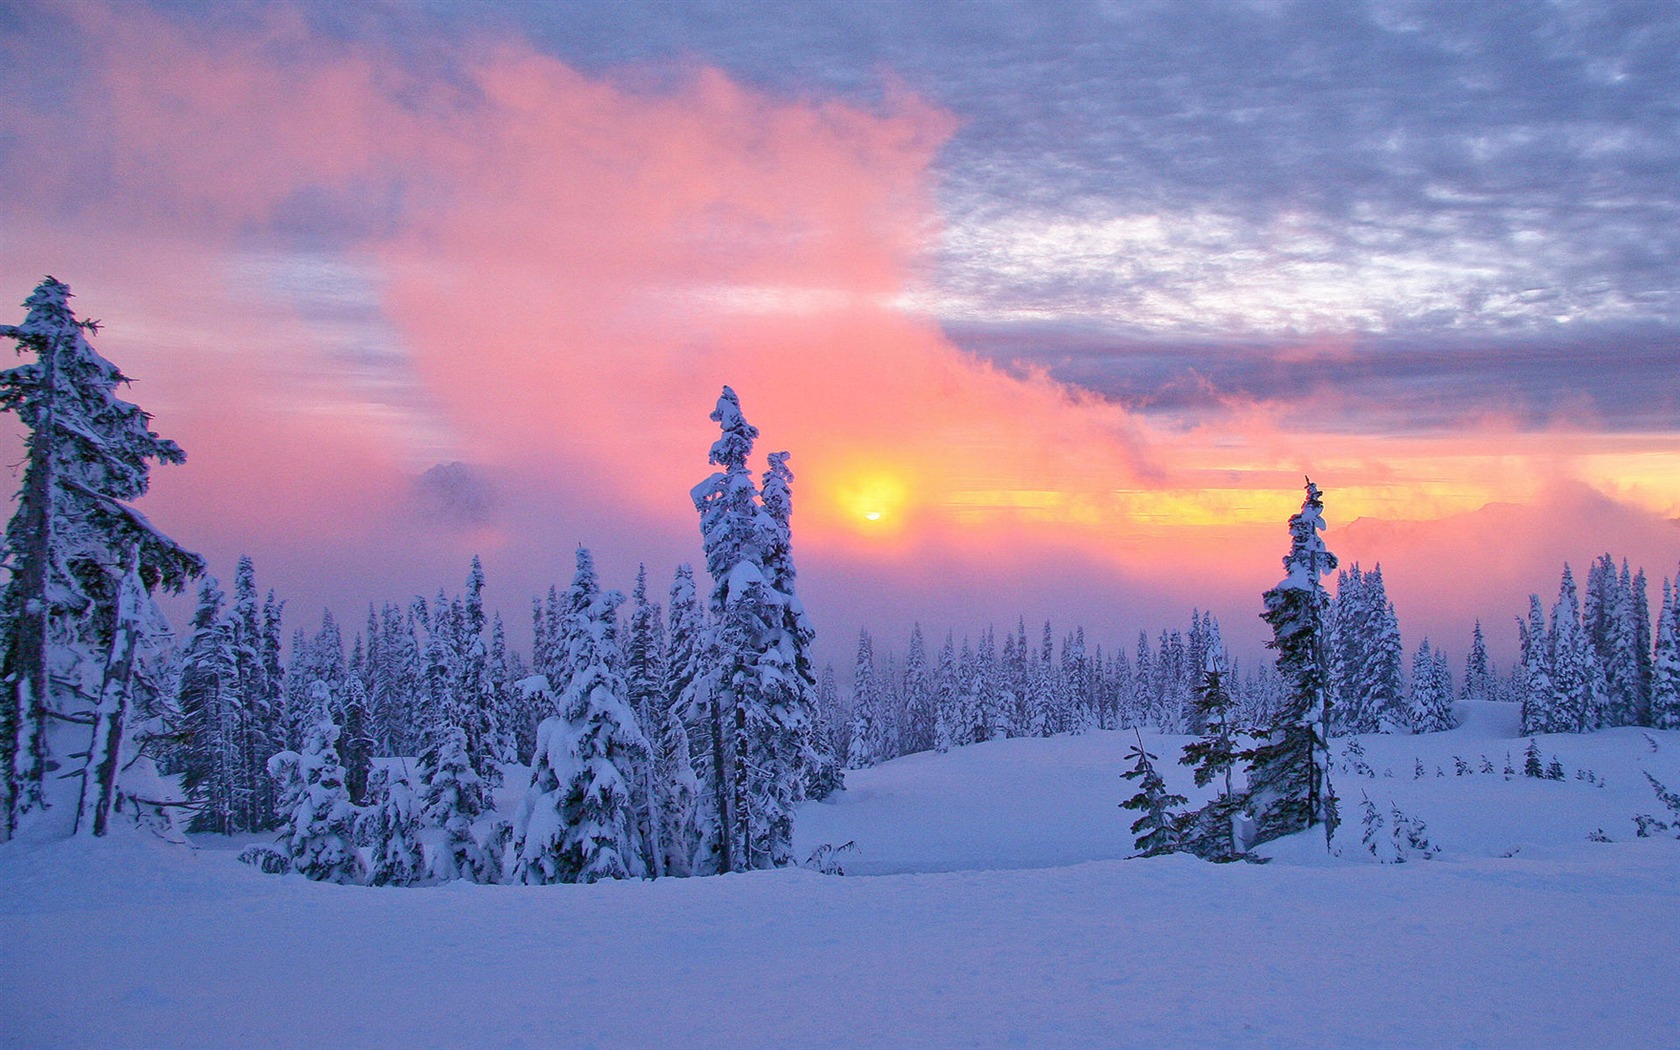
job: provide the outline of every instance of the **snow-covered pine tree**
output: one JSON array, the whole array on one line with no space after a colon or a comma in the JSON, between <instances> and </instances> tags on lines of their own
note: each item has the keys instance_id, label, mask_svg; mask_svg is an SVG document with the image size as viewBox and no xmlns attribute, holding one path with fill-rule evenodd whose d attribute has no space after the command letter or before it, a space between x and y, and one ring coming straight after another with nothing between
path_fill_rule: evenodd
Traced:
<instances>
[{"instance_id":1,"label":"snow-covered pine tree","mask_svg":"<svg viewBox=\"0 0 1680 1050\"><path fill-rule=\"evenodd\" d=\"M283 728L278 721L281 698L281 682L273 677L264 655L266 633L264 617L256 586L253 561L247 556L240 556L236 571L232 625L240 708L244 713L240 763L247 781L242 792L247 808L237 825L246 830L267 830L277 823L275 785L266 770L267 757L282 749Z\"/></svg>"},{"instance_id":2,"label":"snow-covered pine tree","mask_svg":"<svg viewBox=\"0 0 1680 1050\"><path fill-rule=\"evenodd\" d=\"M1604 678L1604 724L1610 726L1641 724L1647 713L1646 683L1642 679L1632 579L1625 559L1619 573L1611 554L1605 553L1589 570L1583 613L1583 631Z\"/></svg>"},{"instance_id":3,"label":"snow-covered pine tree","mask_svg":"<svg viewBox=\"0 0 1680 1050\"><path fill-rule=\"evenodd\" d=\"M125 794L120 781L152 765L138 753L138 727L159 701L159 684L149 676L155 639L149 624L161 622L150 596L159 587L174 593L204 570L203 560L164 535L128 505L147 492L151 463L183 463L181 447L151 432L147 412L115 395L128 378L94 350L86 338L98 325L78 320L69 305L70 288L49 275L25 301L24 323L0 326L0 334L35 359L0 373L0 411L16 413L27 432L24 478L4 541L4 563L11 572L0 597L0 676L7 694L0 706L0 842L12 837L22 816L60 806L60 831L102 835Z\"/></svg>"},{"instance_id":4,"label":"snow-covered pine tree","mask_svg":"<svg viewBox=\"0 0 1680 1050\"><path fill-rule=\"evenodd\" d=\"M1255 822L1254 840L1243 848L1323 823L1328 843L1337 822L1336 803L1329 777L1328 739L1329 699L1325 677L1324 627L1329 598L1319 578L1336 569L1337 561L1319 534L1324 530L1322 492L1308 479L1302 510L1290 519L1291 549L1283 560L1287 576L1266 594L1264 618L1273 629L1273 639L1266 644L1278 652L1276 663L1286 689L1264 737L1243 755L1249 764L1247 806Z\"/></svg>"},{"instance_id":5,"label":"snow-covered pine tree","mask_svg":"<svg viewBox=\"0 0 1680 1050\"><path fill-rule=\"evenodd\" d=\"M357 883L363 879L363 863L355 844L357 812L342 781L344 772L337 754L339 728L332 719L333 702L326 682L316 681L310 689L310 706L314 715L305 731L302 751L283 751L269 758L269 774L281 782L281 813L285 823L280 836L293 870L315 881Z\"/></svg>"},{"instance_id":6,"label":"snow-covered pine tree","mask_svg":"<svg viewBox=\"0 0 1680 1050\"><path fill-rule=\"evenodd\" d=\"M953 634L949 631L940 652L940 661L936 679L936 691L933 705L935 714L933 750L942 754L960 744L961 730L965 723L960 706L961 689Z\"/></svg>"},{"instance_id":7,"label":"snow-covered pine tree","mask_svg":"<svg viewBox=\"0 0 1680 1050\"><path fill-rule=\"evenodd\" d=\"M1482 627L1478 618L1474 624L1471 646L1467 658L1462 699L1481 702L1497 700L1498 696L1498 679L1487 652Z\"/></svg>"},{"instance_id":8,"label":"snow-covered pine tree","mask_svg":"<svg viewBox=\"0 0 1680 1050\"><path fill-rule=\"evenodd\" d=\"M196 809L187 830L225 834L248 830L250 776L244 767L246 727L234 625L222 618L223 593L212 575L200 577L197 605L192 620L192 632L183 651L176 700L182 743L168 769L181 776L181 787Z\"/></svg>"},{"instance_id":9,"label":"snow-covered pine tree","mask_svg":"<svg viewBox=\"0 0 1680 1050\"><path fill-rule=\"evenodd\" d=\"M337 719L341 724L339 750L345 770L345 785L354 804L361 805L368 799L368 784L377 745L371 734L369 704L361 676L347 675L337 711Z\"/></svg>"},{"instance_id":10,"label":"snow-covered pine tree","mask_svg":"<svg viewBox=\"0 0 1680 1050\"><path fill-rule=\"evenodd\" d=\"M1387 596L1380 564L1367 574L1356 564L1338 575L1338 592L1332 608L1328 633L1333 706L1333 725L1339 732L1356 733L1388 732L1407 724L1402 674L1403 651L1393 606Z\"/></svg>"},{"instance_id":11,"label":"snow-covered pine tree","mask_svg":"<svg viewBox=\"0 0 1680 1050\"><path fill-rule=\"evenodd\" d=\"M716 739L710 734L709 707L695 691L703 670L705 623L689 564L678 566L668 596L669 619L662 665L661 702L666 708L660 737L648 741L653 748L656 779L661 786L660 819L664 871L681 877L694 873L700 837L696 818L703 804L702 781L712 782L721 767L722 751L713 752L712 746L721 745L722 727L718 724ZM713 778L702 777L702 771L713 774ZM717 811L714 798L709 811Z\"/></svg>"},{"instance_id":12,"label":"snow-covered pine tree","mask_svg":"<svg viewBox=\"0 0 1680 1050\"><path fill-rule=\"evenodd\" d=\"M875 765L889 757L888 725L881 691L875 673L872 639L867 629L860 629L853 680L852 701L852 729L847 768L860 769Z\"/></svg>"},{"instance_id":13,"label":"snow-covered pine tree","mask_svg":"<svg viewBox=\"0 0 1680 1050\"><path fill-rule=\"evenodd\" d=\"M748 870L754 865L750 847L754 825L751 755L754 738L770 726L759 661L781 615L774 607L765 562L765 543L777 533L763 510L747 461L759 431L744 419L735 391L725 387L710 418L720 426L720 437L710 448L709 461L720 469L692 489L713 587L708 604L711 615L702 677L696 688L706 699L713 740L711 751L714 773L706 787L711 806L701 810L702 850L709 854L701 871Z\"/></svg>"},{"instance_id":14,"label":"snow-covered pine tree","mask_svg":"<svg viewBox=\"0 0 1680 1050\"><path fill-rule=\"evenodd\" d=\"M1680 729L1680 595L1665 577L1663 584L1663 599L1658 623L1651 691L1651 725L1660 729ZM1680 573L1674 582L1680 585Z\"/></svg>"},{"instance_id":15,"label":"snow-covered pine tree","mask_svg":"<svg viewBox=\"0 0 1680 1050\"><path fill-rule=\"evenodd\" d=\"M1099 719L1095 695L1095 684L1083 626L1079 626L1064 640L1061 658L1062 679L1064 684L1063 710L1058 721L1063 731L1079 734L1098 727Z\"/></svg>"},{"instance_id":16,"label":"snow-covered pine tree","mask_svg":"<svg viewBox=\"0 0 1680 1050\"><path fill-rule=\"evenodd\" d=\"M515 825L519 876L525 882L584 882L645 876L644 849L639 841L633 791L643 763L651 761L650 750L627 700L627 688L621 672L615 622L622 594L599 590L591 552L578 548L577 571L567 595L562 643L571 672L559 686L560 715L539 727L539 748L547 748L533 768L533 785Z\"/></svg>"},{"instance_id":17,"label":"snow-covered pine tree","mask_svg":"<svg viewBox=\"0 0 1680 1050\"><path fill-rule=\"evenodd\" d=\"M1120 775L1124 778L1138 781L1138 792L1120 804L1121 808L1137 811L1141 814L1129 829L1135 837L1135 847L1141 856L1154 856L1175 851L1180 843L1179 816L1173 812L1174 808L1186 804L1187 798L1168 791L1164 781L1154 766L1157 757L1145 751L1139 734L1138 742L1125 756L1131 767Z\"/></svg>"},{"instance_id":18,"label":"snow-covered pine tree","mask_svg":"<svg viewBox=\"0 0 1680 1050\"><path fill-rule=\"evenodd\" d=\"M906 659L904 675L905 723L902 744L903 753L914 753L932 749L934 745L936 712L933 684L929 673L925 641L919 621L913 627Z\"/></svg>"},{"instance_id":19,"label":"snow-covered pine tree","mask_svg":"<svg viewBox=\"0 0 1680 1050\"><path fill-rule=\"evenodd\" d=\"M639 837L645 850L644 865L650 875L657 878L666 874L669 851L664 843L665 825L661 817L668 790L681 787L660 777L661 765L669 769L675 763L661 761L661 743L668 735L667 719L675 716L665 703L664 638L662 608L647 597L646 566L639 564L623 649L623 671L627 702L634 711L652 752L651 760L642 765L635 801Z\"/></svg>"},{"instance_id":20,"label":"snow-covered pine tree","mask_svg":"<svg viewBox=\"0 0 1680 1050\"><path fill-rule=\"evenodd\" d=\"M1045 737L1052 735L1057 731L1058 696L1060 689L1058 666L1054 659L1054 644L1051 623L1045 620L1040 645L1029 665L1027 676L1026 695L1017 726L1018 735Z\"/></svg>"},{"instance_id":21,"label":"snow-covered pine tree","mask_svg":"<svg viewBox=\"0 0 1680 1050\"><path fill-rule=\"evenodd\" d=\"M455 716L465 734L467 751L475 770L486 785L493 788L502 782L501 762L507 757L497 714L497 701L492 674L483 597L485 578L480 559L475 555L472 560L464 594L456 620L453 640L456 650L453 662L458 669L459 683L455 691Z\"/></svg>"},{"instance_id":22,"label":"snow-covered pine tree","mask_svg":"<svg viewBox=\"0 0 1680 1050\"><path fill-rule=\"evenodd\" d=\"M1631 583L1631 600L1638 686L1636 724L1650 725L1651 712L1650 708L1654 674L1653 628L1650 617L1650 606L1646 576L1642 567L1633 575Z\"/></svg>"},{"instance_id":23,"label":"snow-covered pine tree","mask_svg":"<svg viewBox=\"0 0 1680 1050\"><path fill-rule=\"evenodd\" d=\"M794 806L805 799L810 767L826 760L816 752L823 742L816 736L817 679L810 652L817 634L797 593L797 573L792 552L793 474L788 465L789 451L769 453L761 497L763 511L761 529L768 600L771 606L771 632L763 643L758 665L767 722L753 738L752 819L753 832L752 851L755 866L783 867L793 864L792 837Z\"/></svg>"},{"instance_id":24,"label":"snow-covered pine tree","mask_svg":"<svg viewBox=\"0 0 1680 1050\"><path fill-rule=\"evenodd\" d=\"M374 771L368 785L369 805L361 813L358 824L358 836L369 845L371 856L368 867L368 885L412 885L425 876L425 863L420 838L421 823L418 806L409 783L400 777L393 777L387 768Z\"/></svg>"},{"instance_id":25,"label":"snow-covered pine tree","mask_svg":"<svg viewBox=\"0 0 1680 1050\"><path fill-rule=\"evenodd\" d=\"M1181 822L1181 848L1206 860L1224 861L1236 859L1241 852L1235 841L1233 822L1240 810L1242 800L1234 787L1232 774L1238 759L1235 703L1225 682L1231 668L1215 628L1205 651L1202 680L1197 691L1194 719L1202 728L1200 738L1184 747L1179 763L1192 767L1195 784L1200 788L1219 781L1219 790L1214 799Z\"/></svg>"},{"instance_id":26,"label":"snow-covered pine tree","mask_svg":"<svg viewBox=\"0 0 1680 1050\"><path fill-rule=\"evenodd\" d=\"M1450 683L1443 681L1443 655L1435 653L1426 637L1414 655L1409 703L1411 725L1414 733L1434 733L1452 729L1456 725Z\"/></svg>"},{"instance_id":27,"label":"snow-covered pine tree","mask_svg":"<svg viewBox=\"0 0 1680 1050\"><path fill-rule=\"evenodd\" d=\"M1521 657L1520 661L1522 690L1520 694L1522 733L1529 734L1551 732L1559 722L1551 676L1551 654L1545 619L1540 597L1531 593L1527 619L1518 618Z\"/></svg>"},{"instance_id":28,"label":"snow-covered pine tree","mask_svg":"<svg viewBox=\"0 0 1680 1050\"><path fill-rule=\"evenodd\" d=\"M370 603L365 675L373 721L382 752L391 755L415 755L424 746L418 732L421 728L416 694L419 649L412 622L401 607L392 603L384 603L376 617Z\"/></svg>"},{"instance_id":29,"label":"snow-covered pine tree","mask_svg":"<svg viewBox=\"0 0 1680 1050\"><path fill-rule=\"evenodd\" d=\"M1003 694L1000 682L1001 669L996 654L995 632L989 625L987 630L981 634L970 663L969 696L966 704L971 720L965 742L976 743L1002 738L1006 731L1006 721L1002 713Z\"/></svg>"},{"instance_id":30,"label":"snow-covered pine tree","mask_svg":"<svg viewBox=\"0 0 1680 1050\"><path fill-rule=\"evenodd\" d=\"M1550 677L1553 694L1553 732L1587 732L1602 726L1606 704L1604 670L1583 626L1575 582L1569 566L1565 565L1561 582L1559 598L1553 609L1548 641Z\"/></svg>"},{"instance_id":31,"label":"snow-covered pine tree","mask_svg":"<svg viewBox=\"0 0 1680 1050\"><path fill-rule=\"evenodd\" d=\"M419 800L422 816L427 823L444 828L446 838L432 857L429 874L440 882L464 879L479 883L499 882L500 870L499 858L486 854L475 837L473 826L478 817L492 808L488 789L473 766L468 752L465 732L460 726L442 727L434 744L421 758L422 792Z\"/></svg>"}]
</instances>

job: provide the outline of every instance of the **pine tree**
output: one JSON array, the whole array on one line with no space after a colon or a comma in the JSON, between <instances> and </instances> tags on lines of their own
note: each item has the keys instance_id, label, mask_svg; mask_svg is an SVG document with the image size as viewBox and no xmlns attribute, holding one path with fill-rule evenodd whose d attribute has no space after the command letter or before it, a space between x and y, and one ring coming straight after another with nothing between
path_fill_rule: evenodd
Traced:
<instances>
[{"instance_id":1,"label":"pine tree","mask_svg":"<svg viewBox=\"0 0 1680 1050\"><path fill-rule=\"evenodd\" d=\"M311 686L310 703L314 716L309 723L301 752L283 751L270 758L267 769L282 785L280 808L286 822L281 837L293 871L313 880L346 883L361 882L364 868L355 843L355 827L358 815L345 788L337 751L339 728L332 719L333 704L327 683L318 681Z\"/></svg>"},{"instance_id":2,"label":"pine tree","mask_svg":"<svg viewBox=\"0 0 1680 1050\"><path fill-rule=\"evenodd\" d=\"M947 637L941 649L934 704L935 716L933 750L942 754L961 743L962 728L966 722L960 707L961 688L952 632L948 632Z\"/></svg>"},{"instance_id":3,"label":"pine tree","mask_svg":"<svg viewBox=\"0 0 1680 1050\"><path fill-rule=\"evenodd\" d=\"M1327 639L1333 695L1333 723L1340 731L1357 734L1393 731L1407 722L1401 675L1403 650L1393 605L1387 597L1380 564L1367 574L1356 564L1338 575L1338 593L1331 610Z\"/></svg>"},{"instance_id":4,"label":"pine tree","mask_svg":"<svg viewBox=\"0 0 1680 1050\"><path fill-rule=\"evenodd\" d=\"M889 757L888 727L883 699L875 674L872 639L866 629L860 630L853 681L851 742L847 765L851 769L860 769L875 765Z\"/></svg>"},{"instance_id":5,"label":"pine tree","mask_svg":"<svg viewBox=\"0 0 1680 1050\"><path fill-rule=\"evenodd\" d=\"M1225 683L1230 667L1215 631L1205 651L1202 681L1197 691L1194 721L1202 727L1200 739L1185 746L1179 763L1193 768L1194 782L1199 788L1220 780L1220 790L1214 799L1182 821L1182 849L1205 859L1221 861L1235 860L1241 853L1235 841L1233 824L1242 804L1233 786L1232 773L1239 757L1236 738L1235 703Z\"/></svg>"},{"instance_id":6,"label":"pine tree","mask_svg":"<svg viewBox=\"0 0 1680 1050\"><path fill-rule=\"evenodd\" d=\"M819 680L817 706L817 721L814 733L816 740L816 759L809 765L806 797L812 799L826 799L844 789L844 777L843 764L840 760L841 746L836 730L840 717L838 691L833 665L825 665Z\"/></svg>"},{"instance_id":7,"label":"pine tree","mask_svg":"<svg viewBox=\"0 0 1680 1050\"><path fill-rule=\"evenodd\" d=\"M350 675L346 678L337 713L342 729L339 741L339 749L345 769L345 785L353 803L360 806L368 799L368 786L376 744L370 732L369 704L361 677Z\"/></svg>"},{"instance_id":8,"label":"pine tree","mask_svg":"<svg viewBox=\"0 0 1680 1050\"><path fill-rule=\"evenodd\" d=\"M1641 724L1647 713L1646 684L1642 676L1632 578L1625 560L1619 572L1611 555L1606 552L1589 570L1584 607L1582 611L1585 639L1604 678L1603 724L1610 726Z\"/></svg>"},{"instance_id":9,"label":"pine tree","mask_svg":"<svg viewBox=\"0 0 1680 1050\"><path fill-rule=\"evenodd\" d=\"M1414 733L1434 733L1452 729L1456 724L1452 703L1450 683L1443 680L1444 656L1436 653L1425 638L1414 656L1412 668L1412 687L1410 699L1410 720Z\"/></svg>"},{"instance_id":10,"label":"pine tree","mask_svg":"<svg viewBox=\"0 0 1680 1050\"><path fill-rule=\"evenodd\" d=\"M1522 731L1526 734L1550 732L1558 717L1555 708L1555 697L1551 682L1551 656L1543 609L1538 594L1530 594L1527 619L1518 619L1521 654L1522 686L1520 694Z\"/></svg>"},{"instance_id":11,"label":"pine tree","mask_svg":"<svg viewBox=\"0 0 1680 1050\"><path fill-rule=\"evenodd\" d=\"M988 628L980 637L970 662L969 695L966 706L972 722L965 734L966 742L979 743L1002 737L1005 731L1000 709L1002 705L999 677L1000 668L996 656L995 636L992 627Z\"/></svg>"},{"instance_id":12,"label":"pine tree","mask_svg":"<svg viewBox=\"0 0 1680 1050\"><path fill-rule=\"evenodd\" d=\"M702 771L715 773L719 767L710 748L717 742L708 734L710 705L702 703L695 686L701 679L705 628L704 613L696 596L692 568L685 564L677 568L668 597L669 620L663 664L662 701L666 709L663 735L649 743L654 747L657 776L665 792L661 802L661 840L665 851L664 870L673 875L693 874L700 837L696 819L702 805Z\"/></svg>"},{"instance_id":13,"label":"pine tree","mask_svg":"<svg viewBox=\"0 0 1680 1050\"><path fill-rule=\"evenodd\" d=\"M567 594L563 638L570 674L559 686L560 715L539 726L539 749L531 789L520 808L515 827L518 878L524 882L587 882L645 876L644 849L638 838L633 789L640 767L652 756L627 700L627 688L621 672L614 617L623 595L599 590L590 551L578 548L577 573Z\"/></svg>"},{"instance_id":14,"label":"pine tree","mask_svg":"<svg viewBox=\"0 0 1680 1050\"><path fill-rule=\"evenodd\" d=\"M707 637L703 679L695 688L706 697L712 738L710 750L714 768L707 789L709 806L701 815L703 848L710 854L703 871L749 870L755 865L751 850L754 824L751 754L754 736L767 730L769 718L759 660L780 616L772 607L764 559L766 541L776 531L761 506L747 461L759 431L745 420L734 391L725 387L710 418L720 426L720 437L711 447L708 460L719 469L692 490L693 503L700 515L702 537L713 586L708 604L712 619Z\"/></svg>"},{"instance_id":15,"label":"pine tree","mask_svg":"<svg viewBox=\"0 0 1680 1050\"><path fill-rule=\"evenodd\" d=\"M1187 798L1168 792L1165 783L1153 764L1158 758L1144 750L1140 734L1137 743L1124 757L1133 765L1120 775L1125 779L1138 781L1138 793L1120 804L1121 808L1137 811L1141 813L1130 829L1135 838L1135 847L1141 856L1153 856L1171 852L1179 847L1179 818L1173 812L1174 807L1186 804Z\"/></svg>"},{"instance_id":16,"label":"pine tree","mask_svg":"<svg viewBox=\"0 0 1680 1050\"><path fill-rule=\"evenodd\" d=\"M422 816L428 823L444 828L445 840L433 857L429 874L440 881L463 879L479 883L499 882L500 866L496 858L486 852L474 836L473 826L478 817L492 808L488 790L471 762L465 730L458 726L448 726L433 746L421 759L423 786L420 801Z\"/></svg>"},{"instance_id":17,"label":"pine tree","mask_svg":"<svg viewBox=\"0 0 1680 1050\"><path fill-rule=\"evenodd\" d=\"M242 793L247 807L238 825L245 830L266 830L277 824L275 785L266 770L267 758L281 749L282 729L279 723L280 681L272 677L265 656L265 621L256 586L253 561L247 556L240 556L236 571L232 625L240 708L244 711L240 764L246 779Z\"/></svg>"},{"instance_id":18,"label":"pine tree","mask_svg":"<svg viewBox=\"0 0 1680 1050\"><path fill-rule=\"evenodd\" d=\"M491 788L502 784L501 762L507 758L497 714L497 699L492 677L486 616L483 603L484 573L480 559L475 555L472 560L460 609L455 616L453 644L456 650L452 663L458 670L459 682L454 691L455 702L454 719L464 732L468 754L480 779Z\"/></svg>"},{"instance_id":19,"label":"pine tree","mask_svg":"<svg viewBox=\"0 0 1680 1050\"><path fill-rule=\"evenodd\" d=\"M247 830L249 777L243 766L245 730L234 629L220 614L224 596L213 575L202 576L190 636L183 655L176 701L184 742L171 771L181 774L181 786L196 809L187 830L225 834Z\"/></svg>"},{"instance_id":20,"label":"pine tree","mask_svg":"<svg viewBox=\"0 0 1680 1050\"><path fill-rule=\"evenodd\" d=\"M389 770L381 769L372 774L368 787L370 804L361 814L358 825L358 836L369 844L371 856L367 882L372 886L413 885L425 875L424 857L419 837L421 826L419 808L407 780L392 777Z\"/></svg>"},{"instance_id":21,"label":"pine tree","mask_svg":"<svg viewBox=\"0 0 1680 1050\"><path fill-rule=\"evenodd\" d=\"M1482 627L1478 618L1474 624L1472 641L1466 664L1464 687L1462 698L1470 701L1485 702L1497 699L1497 677L1493 671L1486 649Z\"/></svg>"},{"instance_id":22,"label":"pine tree","mask_svg":"<svg viewBox=\"0 0 1680 1050\"><path fill-rule=\"evenodd\" d=\"M150 596L158 588L175 593L205 569L202 559L178 546L127 505L147 492L151 463L181 463L185 457L180 447L149 430L149 415L115 394L129 380L87 342L98 324L78 320L69 306L70 288L48 276L23 303L28 311L23 325L0 327L0 337L12 340L35 360L0 373L0 410L16 413L28 433L23 483L4 539L4 563L11 572L0 597L0 675L8 694L0 706L0 842L12 837L22 816L63 803L62 831L103 836L111 812L139 795L124 791L123 774L149 767L139 727L161 703L160 686L150 671L156 657L154 623L162 623Z\"/></svg>"},{"instance_id":23,"label":"pine tree","mask_svg":"<svg viewBox=\"0 0 1680 1050\"><path fill-rule=\"evenodd\" d=\"M1229 671L1229 664L1221 645L1209 649L1205 657L1202 681L1197 691L1196 706L1197 721L1203 726L1201 738L1184 747L1180 763L1192 767L1196 786L1203 787L1217 780L1222 781L1221 796L1233 795L1232 773L1238 759L1234 702L1225 681Z\"/></svg>"},{"instance_id":24,"label":"pine tree","mask_svg":"<svg viewBox=\"0 0 1680 1050\"><path fill-rule=\"evenodd\" d=\"M912 630L904 672L905 723L902 744L903 753L914 753L933 749L935 733L935 699L928 672L925 642L921 625L915 622Z\"/></svg>"},{"instance_id":25,"label":"pine tree","mask_svg":"<svg viewBox=\"0 0 1680 1050\"><path fill-rule=\"evenodd\" d=\"M1658 624L1651 692L1651 725L1660 729L1680 729L1680 596L1665 578L1663 585L1663 599ZM1676 583L1680 585L1680 574L1676 574Z\"/></svg>"},{"instance_id":26,"label":"pine tree","mask_svg":"<svg viewBox=\"0 0 1680 1050\"><path fill-rule=\"evenodd\" d=\"M1548 732L1586 732L1600 727L1603 723L1606 701L1604 672L1595 648L1583 626L1575 583L1570 569L1566 564L1560 586L1559 598L1553 609L1548 641L1553 720Z\"/></svg>"},{"instance_id":27,"label":"pine tree","mask_svg":"<svg viewBox=\"0 0 1680 1050\"><path fill-rule=\"evenodd\" d=\"M1276 663L1287 689L1264 738L1243 756L1250 762L1248 807L1255 820L1255 844L1323 823L1328 843L1337 822L1335 800L1329 779L1328 758L1329 698L1325 679L1324 626L1329 599L1319 578L1336 569L1337 561L1319 534L1324 528L1321 492L1309 479L1302 510L1290 519L1291 549L1283 560L1287 577L1266 593L1264 619L1271 625L1274 637L1267 645L1278 652Z\"/></svg>"},{"instance_id":28,"label":"pine tree","mask_svg":"<svg viewBox=\"0 0 1680 1050\"><path fill-rule=\"evenodd\" d=\"M788 465L790 452L770 452L761 495L763 512L761 529L771 630L761 644L758 666L766 717L761 732L753 734L750 791L752 810L752 853L754 866L784 867L794 863L792 844L794 806L805 799L810 767L826 760L817 752L820 742L815 733L817 682L810 651L817 634L797 593L797 575L792 552L793 473Z\"/></svg>"},{"instance_id":29,"label":"pine tree","mask_svg":"<svg viewBox=\"0 0 1680 1050\"><path fill-rule=\"evenodd\" d=\"M673 717L666 704L664 694L665 681L662 609L647 596L646 567L641 565L631 597L631 612L625 637L623 667L627 701L637 717L652 750L651 760L643 764L635 799L639 835L645 848L644 866L653 877L666 875L668 852L663 838L667 829L660 815L666 804L665 795L671 789L681 787L659 776L659 766L673 767L672 760L660 761L661 743L668 737L667 719Z\"/></svg>"}]
</instances>

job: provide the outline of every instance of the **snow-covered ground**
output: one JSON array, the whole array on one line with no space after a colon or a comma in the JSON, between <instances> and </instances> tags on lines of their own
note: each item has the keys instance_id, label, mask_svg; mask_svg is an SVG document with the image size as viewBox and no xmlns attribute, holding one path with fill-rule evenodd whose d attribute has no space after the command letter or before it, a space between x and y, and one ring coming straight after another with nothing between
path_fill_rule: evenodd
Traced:
<instances>
[{"instance_id":1,"label":"snow-covered ground","mask_svg":"<svg viewBox=\"0 0 1680 1050\"><path fill-rule=\"evenodd\" d=\"M1680 786L1680 734L1624 730L1539 741L1568 771L1564 782L1503 777L1506 752L1520 773L1524 750L1508 709L1483 705L1450 734L1362 738L1374 778L1337 775L1346 823L1333 858L1313 833L1275 845L1272 864L1214 866L1181 856L1129 861L1119 773L1129 734L1003 741L854 772L845 797L801 811L800 849L855 840L844 878L801 871L588 886L359 888L262 875L237 863L223 842L194 852L136 839L0 847L0 1046L791 1047L840 1046L1680 1046L1680 841L1634 838L1633 813L1666 815L1640 771ZM1359 793L1424 820L1442 852L1435 861L1379 866L1359 844ZM1479 770L1485 754L1497 771L1455 777L1455 754ZM1173 756L1180 739L1144 737L1153 752Z\"/></svg>"}]
</instances>

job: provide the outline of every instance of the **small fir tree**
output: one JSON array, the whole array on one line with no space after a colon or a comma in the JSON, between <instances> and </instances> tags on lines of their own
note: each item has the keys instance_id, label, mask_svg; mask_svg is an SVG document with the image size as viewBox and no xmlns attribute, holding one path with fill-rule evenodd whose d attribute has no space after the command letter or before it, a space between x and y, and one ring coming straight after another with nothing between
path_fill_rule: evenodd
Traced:
<instances>
[{"instance_id":1,"label":"small fir tree","mask_svg":"<svg viewBox=\"0 0 1680 1050\"><path fill-rule=\"evenodd\" d=\"M1129 829L1135 837L1135 847L1141 856L1153 856L1176 851L1180 838L1180 819L1174 812L1174 807L1186 805L1186 797L1168 792L1164 781L1154 766L1157 757L1144 750L1140 734L1137 745L1130 749L1125 757L1133 765L1121 774L1123 778L1138 781L1138 792L1120 804L1121 808L1141 812Z\"/></svg>"}]
</instances>

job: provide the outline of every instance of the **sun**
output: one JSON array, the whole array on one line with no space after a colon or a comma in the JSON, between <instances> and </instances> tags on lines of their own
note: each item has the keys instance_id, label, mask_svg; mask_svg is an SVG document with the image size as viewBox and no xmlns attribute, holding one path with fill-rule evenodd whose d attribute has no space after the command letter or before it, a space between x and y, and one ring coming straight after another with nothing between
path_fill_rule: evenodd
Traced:
<instances>
[{"instance_id":1,"label":"sun","mask_svg":"<svg viewBox=\"0 0 1680 1050\"><path fill-rule=\"evenodd\" d=\"M877 469L873 469L855 474L837 490L838 503L849 518L859 526L873 531L899 524L909 497L908 486L900 476Z\"/></svg>"}]
</instances>

